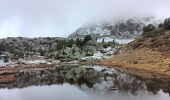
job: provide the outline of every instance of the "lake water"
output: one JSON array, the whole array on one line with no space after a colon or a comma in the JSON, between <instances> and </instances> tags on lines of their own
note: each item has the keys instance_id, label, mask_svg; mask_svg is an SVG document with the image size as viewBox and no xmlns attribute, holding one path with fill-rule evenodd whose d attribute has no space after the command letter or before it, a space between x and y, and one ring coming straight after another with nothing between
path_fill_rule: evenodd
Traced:
<instances>
[{"instance_id":1,"label":"lake water","mask_svg":"<svg viewBox=\"0 0 170 100\"><path fill-rule=\"evenodd\" d=\"M15 76L18 80L16 82L5 85L0 85L1 89L0 90L0 100L170 100L168 86L163 88L156 82L146 82L135 77L113 69L108 69L101 66L92 66L88 65L90 66L84 66L66 67L60 66L62 67L52 69L44 70L38 69L40 70L36 70L29 72L21 72Z\"/></svg>"}]
</instances>

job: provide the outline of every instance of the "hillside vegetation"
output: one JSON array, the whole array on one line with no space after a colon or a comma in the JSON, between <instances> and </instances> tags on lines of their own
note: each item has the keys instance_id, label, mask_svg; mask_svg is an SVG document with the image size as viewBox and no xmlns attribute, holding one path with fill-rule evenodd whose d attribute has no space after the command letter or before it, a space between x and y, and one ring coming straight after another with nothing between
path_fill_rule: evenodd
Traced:
<instances>
[{"instance_id":1,"label":"hillside vegetation","mask_svg":"<svg viewBox=\"0 0 170 100\"><path fill-rule=\"evenodd\" d=\"M144 31L143 34L134 41L128 44L123 46L120 50L119 53L112 58L108 60L105 60L100 63L102 63L106 65L111 65L111 66L115 65L120 66L129 71L131 72L129 73L134 73L140 76L151 77L149 78L153 77L158 78L162 76L165 78L165 77L170 76L170 26L168 29L168 25L170 25L170 17L168 20L167 18L160 28L155 28L151 25L144 27ZM132 71L136 70L135 71L135 72Z\"/></svg>"}]
</instances>

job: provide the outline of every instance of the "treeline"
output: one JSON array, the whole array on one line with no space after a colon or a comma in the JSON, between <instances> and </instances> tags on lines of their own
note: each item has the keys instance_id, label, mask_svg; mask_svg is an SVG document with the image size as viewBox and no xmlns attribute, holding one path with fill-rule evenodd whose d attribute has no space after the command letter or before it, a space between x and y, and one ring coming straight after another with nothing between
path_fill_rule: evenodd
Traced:
<instances>
[{"instance_id":1,"label":"treeline","mask_svg":"<svg viewBox=\"0 0 170 100\"><path fill-rule=\"evenodd\" d=\"M44 56L50 53L51 52L56 51L60 51L67 47L73 48L73 45L79 48L80 49L85 46L97 46L98 44L96 40L96 38L94 38L90 35L86 35L84 38L84 39L77 38L75 39L57 38L48 38L50 37L44 38L31 38L33 39L27 38L21 38L23 37L14 38L0 39L0 51L7 52L9 52L11 54L11 58L13 59L17 59L34 55L37 55ZM103 42L102 45L102 46L106 48L107 47L113 44L112 42L110 43Z\"/></svg>"},{"instance_id":2,"label":"treeline","mask_svg":"<svg viewBox=\"0 0 170 100\"><path fill-rule=\"evenodd\" d=\"M36 38L30 39L24 38L18 37L20 38L13 38L1 39L0 42L0 51L7 52L11 53L12 59L17 59L22 58L26 56L35 55L39 55L43 56L50 52L55 51L59 51L64 48L67 47L72 47L74 45L78 46L76 47L81 47L84 43L85 42L93 38L89 35L82 39L78 39L80 38L74 39L69 39L53 38Z\"/></svg>"},{"instance_id":3,"label":"treeline","mask_svg":"<svg viewBox=\"0 0 170 100\"><path fill-rule=\"evenodd\" d=\"M170 30L170 18L166 18L168 19L165 19L163 23L160 23L157 27L159 28L161 28L165 30ZM149 25L144 27L143 30L144 34L147 32L155 30L156 28L156 26L152 25L154 24L149 24Z\"/></svg>"}]
</instances>

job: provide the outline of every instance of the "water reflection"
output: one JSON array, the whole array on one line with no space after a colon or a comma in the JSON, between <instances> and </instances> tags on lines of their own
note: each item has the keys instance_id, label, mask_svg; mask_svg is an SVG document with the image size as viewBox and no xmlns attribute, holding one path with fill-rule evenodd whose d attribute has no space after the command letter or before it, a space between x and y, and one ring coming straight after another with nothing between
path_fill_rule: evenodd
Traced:
<instances>
[{"instance_id":1,"label":"water reflection","mask_svg":"<svg viewBox=\"0 0 170 100\"><path fill-rule=\"evenodd\" d=\"M99 66L73 66L69 67L58 67L53 69L49 69L45 70L37 69L33 71L21 72L16 75L17 81L13 83L5 85L0 85L0 92L4 94L0 94L0 100L11 100L9 99L18 100L31 100L29 99L36 100L57 100L55 99L64 100L81 100L79 99L88 100L113 100L113 98L116 100L144 100L144 99L140 98L144 96L149 99L145 99L146 100L170 100L169 96L159 89L155 89L150 83L149 85L133 76L129 75L113 69L109 69ZM151 85L150 87L148 86Z\"/></svg>"},{"instance_id":2,"label":"water reflection","mask_svg":"<svg viewBox=\"0 0 170 100\"><path fill-rule=\"evenodd\" d=\"M26 88L20 89L4 90L0 90L1 94L0 95L0 100L169 100L169 96L161 91L156 95L150 94L148 92L140 95L135 96L131 95L128 95L117 93L107 96L100 95L96 95L88 93L88 89L87 91L83 91L77 88L76 86L68 84L63 84L62 86L58 85L44 86L33 86Z\"/></svg>"}]
</instances>

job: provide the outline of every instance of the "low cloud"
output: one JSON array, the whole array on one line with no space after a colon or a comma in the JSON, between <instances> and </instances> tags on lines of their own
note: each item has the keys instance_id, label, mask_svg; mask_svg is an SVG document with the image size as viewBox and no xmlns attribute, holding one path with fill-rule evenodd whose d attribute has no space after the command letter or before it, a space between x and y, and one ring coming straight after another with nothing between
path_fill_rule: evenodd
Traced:
<instances>
[{"instance_id":1,"label":"low cloud","mask_svg":"<svg viewBox=\"0 0 170 100\"><path fill-rule=\"evenodd\" d=\"M159 19L163 19L170 16L170 5L169 7L170 1L168 0L0 0L0 38L8 37L10 36L14 37L18 36L31 37L44 37L67 36L79 27L87 23L98 21L113 21L117 19L118 18L122 18L137 16L137 17L152 16Z\"/></svg>"}]
</instances>

